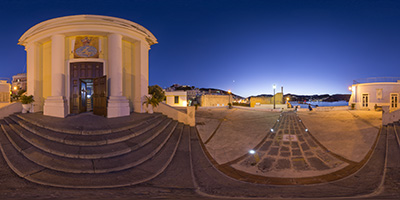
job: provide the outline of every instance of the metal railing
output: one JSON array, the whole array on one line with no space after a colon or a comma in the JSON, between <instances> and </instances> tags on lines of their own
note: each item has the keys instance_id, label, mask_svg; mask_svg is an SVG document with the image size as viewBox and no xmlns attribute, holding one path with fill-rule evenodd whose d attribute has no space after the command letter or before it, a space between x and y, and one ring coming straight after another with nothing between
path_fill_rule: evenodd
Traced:
<instances>
[{"instance_id":1,"label":"metal railing","mask_svg":"<svg viewBox=\"0 0 400 200\"><path fill-rule=\"evenodd\" d=\"M367 83L382 82L396 82L400 81L400 77L373 77L369 78L365 78L361 79L353 80L353 84Z\"/></svg>"},{"instance_id":2,"label":"metal railing","mask_svg":"<svg viewBox=\"0 0 400 200\"><path fill-rule=\"evenodd\" d=\"M6 77L0 77L0 80L6 80L9 84L10 82L10 78Z\"/></svg>"}]
</instances>

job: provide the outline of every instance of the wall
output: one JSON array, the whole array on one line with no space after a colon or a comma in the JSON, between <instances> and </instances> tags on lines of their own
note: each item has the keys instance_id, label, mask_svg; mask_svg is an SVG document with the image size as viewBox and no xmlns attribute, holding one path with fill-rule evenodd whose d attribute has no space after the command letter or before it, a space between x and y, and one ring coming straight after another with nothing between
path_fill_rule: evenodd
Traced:
<instances>
[{"instance_id":1,"label":"wall","mask_svg":"<svg viewBox=\"0 0 400 200\"><path fill-rule=\"evenodd\" d=\"M209 107L224 106L228 106L229 101L230 102L232 102L233 99L231 95L202 95L201 98L201 106L204 107Z\"/></svg>"},{"instance_id":2,"label":"wall","mask_svg":"<svg viewBox=\"0 0 400 200\"><path fill-rule=\"evenodd\" d=\"M191 106L192 107L187 107L187 111L186 113L178 110L164 103L160 103L157 107L153 108L154 112L158 112L168 116L169 117L180 122L191 126L195 126L195 107Z\"/></svg>"},{"instance_id":3,"label":"wall","mask_svg":"<svg viewBox=\"0 0 400 200\"><path fill-rule=\"evenodd\" d=\"M251 97L250 100L250 107L254 107L258 105L267 104L273 104L274 100L274 97ZM275 104L283 104L286 102L283 102L283 94L281 93L276 93L275 96Z\"/></svg>"},{"instance_id":4,"label":"wall","mask_svg":"<svg viewBox=\"0 0 400 200\"><path fill-rule=\"evenodd\" d=\"M8 83L5 81L0 80L0 102L6 103L10 102L10 93L11 87L10 83Z\"/></svg>"},{"instance_id":5,"label":"wall","mask_svg":"<svg viewBox=\"0 0 400 200\"><path fill-rule=\"evenodd\" d=\"M382 109L382 125L387 125L396 121L399 121L400 119L400 109L392 111L391 112L389 106L383 106Z\"/></svg>"},{"instance_id":6,"label":"wall","mask_svg":"<svg viewBox=\"0 0 400 200\"><path fill-rule=\"evenodd\" d=\"M167 104L171 106L186 107L187 105L187 92L185 91L174 91L170 92L165 92L166 98L166 104ZM175 101L175 96L179 96L179 103L176 104Z\"/></svg>"},{"instance_id":7,"label":"wall","mask_svg":"<svg viewBox=\"0 0 400 200\"><path fill-rule=\"evenodd\" d=\"M42 98L45 99L49 96L51 96L51 85L52 87L51 80L51 41L44 43L42 49L42 77L41 81L42 93ZM44 103L44 101L40 103L43 105Z\"/></svg>"},{"instance_id":8,"label":"wall","mask_svg":"<svg viewBox=\"0 0 400 200\"><path fill-rule=\"evenodd\" d=\"M400 99L400 84L399 82L395 83L396 82L390 83L387 82L383 83L373 83L357 84L352 86L352 94L350 98L349 105L350 107L354 102L355 106L355 109L365 109L374 110L375 103L378 106L390 106L390 94L393 93L397 93L399 98L397 99ZM362 95L364 94L368 94L369 96L369 100L368 107L366 108L362 107ZM382 89L382 98L380 99L377 98L377 89ZM399 102L398 101L398 106L400 106Z\"/></svg>"},{"instance_id":9,"label":"wall","mask_svg":"<svg viewBox=\"0 0 400 200\"><path fill-rule=\"evenodd\" d=\"M123 65L123 96L125 96L129 101L129 105L131 113L133 110L134 89L134 59L133 61L134 55L134 47L132 43L128 41L123 40L122 43L123 48L122 51L123 56L122 54L123 59L122 63Z\"/></svg>"},{"instance_id":10,"label":"wall","mask_svg":"<svg viewBox=\"0 0 400 200\"><path fill-rule=\"evenodd\" d=\"M22 110L22 104L19 102L12 102L14 103L10 103L10 104L3 107L0 107L0 119L4 119L3 118L15 113L23 111Z\"/></svg>"}]
</instances>

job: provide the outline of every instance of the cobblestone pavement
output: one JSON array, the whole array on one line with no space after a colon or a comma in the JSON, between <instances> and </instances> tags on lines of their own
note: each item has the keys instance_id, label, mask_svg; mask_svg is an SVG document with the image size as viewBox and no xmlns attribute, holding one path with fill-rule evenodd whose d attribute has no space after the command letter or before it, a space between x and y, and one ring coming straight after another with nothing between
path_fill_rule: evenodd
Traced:
<instances>
[{"instance_id":1,"label":"cobblestone pavement","mask_svg":"<svg viewBox=\"0 0 400 200\"><path fill-rule=\"evenodd\" d=\"M367 164L351 175L337 181L328 181L318 184L303 184L304 182L294 180L295 186L285 181L286 185L264 184L254 184L250 182L244 182L240 173L237 179L233 179L226 176L219 167L224 167L235 165L252 169L259 172L254 174L247 172L246 177L256 176L269 181L268 176L273 176L272 172L281 173L283 177L285 173L291 176L311 173L327 173L331 170L345 171L355 164L348 160L326 150L313 136L306 128L295 113L283 113L272 127L274 131L265 131L266 136L256 148L260 160L256 164L254 155L249 155L230 163L220 165L205 156L202 146L204 143L194 134L182 140L188 142L178 149L178 153L166 171L152 181L134 186L111 189L66 189L37 185L17 176L7 165L4 158L0 155L0 199L94 199L98 200L113 199L247 199L280 199L284 198L315 199L340 199L344 198L361 199L399 199L400 161L399 156L400 148L392 129L388 131L389 137L385 128L379 136L377 141L373 147L374 151Z\"/></svg>"},{"instance_id":2,"label":"cobblestone pavement","mask_svg":"<svg viewBox=\"0 0 400 200\"><path fill-rule=\"evenodd\" d=\"M245 159L237 163L232 165L234 168L253 174L270 177L294 178L323 175L339 170L351 164L351 162L339 156L333 154L320 144L313 138L308 130L303 124L295 112L283 112L272 129L262 145L258 148L253 156L249 156Z\"/></svg>"}]
</instances>

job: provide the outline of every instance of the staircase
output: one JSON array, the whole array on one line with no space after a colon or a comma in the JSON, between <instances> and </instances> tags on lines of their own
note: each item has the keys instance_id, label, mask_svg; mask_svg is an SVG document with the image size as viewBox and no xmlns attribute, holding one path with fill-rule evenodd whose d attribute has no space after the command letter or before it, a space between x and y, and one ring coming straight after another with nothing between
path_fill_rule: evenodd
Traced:
<instances>
[{"instance_id":1,"label":"staircase","mask_svg":"<svg viewBox=\"0 0 400 200\"><path fill-rule=\"evenodd\" d=\"M164 172L173 159L181 141L182 135L190 135L191 128L160 114L147 115L127 123L123 123L108 130L98 130L94 129L83 131L73 127L60 129L48 122L38 121L28 114L15 114L0 120L0 145L3 156L12 170L20 176L32 182L44 185L68 188L109 188L129 186L145 182L153 179Z\"/></svg>"}]
</instances>

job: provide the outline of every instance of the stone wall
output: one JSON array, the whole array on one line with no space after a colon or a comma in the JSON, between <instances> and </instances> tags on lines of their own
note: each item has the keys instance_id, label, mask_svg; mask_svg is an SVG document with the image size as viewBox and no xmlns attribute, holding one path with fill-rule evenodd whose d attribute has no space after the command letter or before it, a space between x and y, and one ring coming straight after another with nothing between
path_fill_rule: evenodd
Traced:
<instances>
[{"instance_id":1,"label":"stone wall","mask_svg":"<svg viewBox=\"0 0 400 200\"><path fill-rule=\"evenodd\" d=\"M164 103L160 103L157 107L153 108L154 110L154 112L158 112L163 114L173 119L183 123L191 126L195 126L195 107L187 107L187 111L186 113L178 110Z\"/></svg>"},{"instance_id":2,"label":"stone wall","mask_svg":"<svg viewBox=\"0 0 400 200\"><path fill-rule=\"evenodd\" d=\"M22 110L22 104L19 102L14 102L2 107L0 107L0 119L3 119L4 117L8 117L9 115L19 112L23 111Z\"/></svg>"},{"instance_id":3,"label":"stone wall","mask_svg":"<svg viewBox=\"0 0 400 200\"><path fill-rule=\"evenodd\" d=\"M250 107L261 106L263 104L273 104L274 100L274 97L251 97L250 100ZM285 103L283 99L283 94L281 93L276 93L275 96L275 104L283 104Z\"/></svg>"},{"instance_id":4,"label":"stone wall","mask_svg":"<svg viewBox=\"0 0 400 200\"><path fill-rule=\"evenodd\" d=\"M228 95L202 95L201 98L201 106L204 107L213 107L224 106L228 106L228 103L232 102L233 99L232 96Z\"/></svg>"}]
</instances>

